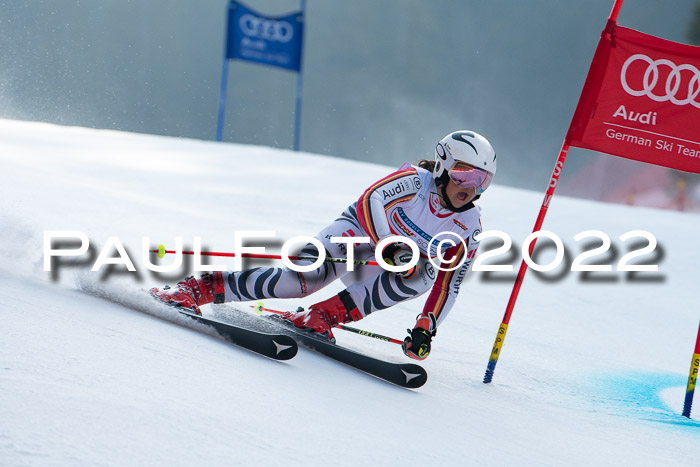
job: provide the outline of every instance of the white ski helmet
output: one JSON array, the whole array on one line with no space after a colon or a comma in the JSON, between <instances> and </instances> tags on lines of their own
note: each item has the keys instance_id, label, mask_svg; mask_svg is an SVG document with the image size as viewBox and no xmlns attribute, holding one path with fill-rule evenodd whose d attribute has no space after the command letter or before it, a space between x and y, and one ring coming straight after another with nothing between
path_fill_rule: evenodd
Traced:
<instances>
[{"instance_id":1,"label":"white ski helmet","mask_svg":"<svg viewBox=\"0 0 700 467\"><path fill-rule=\"evenodd\" d=\"M433 175L438 187L445 187L449 181L449 170L453 168L457 161L462 161L476 168L484 170L490 174L489 181L495 175L497 166L495 150L486 138L475 132L467 130L461 130L450 133L437 144L435 151L435 164ZM477 191L478 195L489 185L486 185L481 191Z\"/></svg>"}]
</instances>

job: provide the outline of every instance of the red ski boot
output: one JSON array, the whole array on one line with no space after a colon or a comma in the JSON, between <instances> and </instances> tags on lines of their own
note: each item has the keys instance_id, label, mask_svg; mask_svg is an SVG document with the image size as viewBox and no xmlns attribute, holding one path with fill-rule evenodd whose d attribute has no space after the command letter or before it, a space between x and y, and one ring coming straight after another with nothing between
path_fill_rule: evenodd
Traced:
<instances>
[{"instance_id":1,"label":"red ski boot","mask_svg":"<svg viewBox=\"0 0 700 467\"><path fill-rule=\"evenodd\" d=\"M211 303L223 303L225 294L224 289L223 275L222 272L204 273L198 281L192 276L186 278L182 281L177 283L174 289L166 285L163 289L153 288L148 291L154 297L169 305L181 307L190 309L197 314L202 315L199 306Z\"/></svg>"},{"instance_id":2,"label":"red ski boot","mask_svg":"<svg viewBox=\"0 0 700 467\"><path fill-rule=\"evenodd\" d=\"M347 291L343 291L336 295L324 301L310 306L308 310L302 310L295 312L287 312L282 315L282 318L292 323L296 327L309 330L326 336L330 342L335 343L335 338L332 333L331 328L336 327L340 324L360 320L363 316Z\"/></svg>"}]
</instances>

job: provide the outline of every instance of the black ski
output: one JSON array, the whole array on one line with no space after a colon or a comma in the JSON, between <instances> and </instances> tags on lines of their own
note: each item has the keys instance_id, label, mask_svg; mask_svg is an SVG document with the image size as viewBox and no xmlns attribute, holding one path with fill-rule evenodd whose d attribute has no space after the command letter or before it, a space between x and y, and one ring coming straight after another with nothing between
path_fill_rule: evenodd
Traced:
<instances>
[{"instance_id":1,"label":"black ski","mask_svg":"<svg viewBox=\"0 0 700 467\"><path fill-rule=\"evenodd\" d=\"M276 360L288 360L292 358L297 354L298 348L297 342L291 336L280 334L269 334L247 329L242 327L201 316L186 310L175 308L182 314L192 318L213 328L223 337L232 343L236 345Z\"/></svg>"},{"instance_id":2,"label":"black ski","mask_svg":"<svg viewBox=\"0 0 700 467\"><path fill-rule=\"evenodd\" d=\"M276 333L268 333L252 330L246 328L197 315L188 309L167 304L147 291L142 291L155 301L147 303L138 295L123 294L119 292L111 292L93 282L83 281L78 284L80 289L91 295L128 308L161 317L164 309L176 311L211 327L219 333L223 338L237 346L244 348L275 360L288 360L294 357L298 351L298 344L294 339L287 335ZM161 307L154 309L156 303Z\"/></svg>"},{"instance_id":3,"label":"black ski","mask_svg":"<svg viewBox=\"0 0 700 467\"><path fill-rule=\"evenodd\" d=\"M265 316L270 321L285 328L294 331L294 336L298 343L312 350L383 380L405 388L415 389L424 385L427 380L427 373L424 368L416 364L407 363L403 364L384 361L332 343L323 337L301 330L282 318L278 315Z\"/></svg>"}]
</instances>

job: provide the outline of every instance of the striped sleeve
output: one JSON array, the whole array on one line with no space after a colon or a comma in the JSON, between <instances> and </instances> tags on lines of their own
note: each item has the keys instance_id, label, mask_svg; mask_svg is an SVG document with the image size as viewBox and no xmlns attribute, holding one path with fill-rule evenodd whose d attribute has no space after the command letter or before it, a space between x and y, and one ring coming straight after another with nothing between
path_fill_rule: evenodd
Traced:
<instances>
[{"instance_id":1,"label":"striped sleeve","mask_svg":"<svg viewBox=\"0 0 700 467\"><path fill-rule=\"evenodd\" d=\"M459 244L449 249L445 253L445 258L453 258L449 265L444 269L452 269L464 260L462 265L451 271L441 270L438 274L424 306L422 314L426 315L431 312L435 315L438 325L446 318L455 303L460 287L468 272L479 245L478 242L472 241L468 243L468 248L465 253L465 244Z\"/></svg>"},{"instance_id":2,"label":"striped sleeve","mask_svg":"<svg viewBox=\"0 0 700 467\"><path fill-rule=\"evenodd\" d=\"M420 189L420 181L415 168L411 167L393 173L370 186L359 198L357 204L357 217L361 226L371 239L372 243L376 244L380 239L392 234L386 215L386 211L396 204L413 199Z\"/></svg>"}]
</instances>

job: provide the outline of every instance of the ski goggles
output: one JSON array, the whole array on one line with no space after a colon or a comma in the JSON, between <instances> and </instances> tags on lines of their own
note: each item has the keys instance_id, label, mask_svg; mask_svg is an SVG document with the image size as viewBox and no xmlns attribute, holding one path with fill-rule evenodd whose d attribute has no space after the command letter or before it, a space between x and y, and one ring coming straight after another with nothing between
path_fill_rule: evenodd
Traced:
<instances>
[{"instance_id":1,"label":"ski goggles","mask_svg":"<svg viewBox=\"0 0 700 467\"><path fill-rule=\"evenodd\" d=\"M478 194L483 193L489 186L494 175L485 170L474 167L462 167L454 167L447 172L450 178L455 184L461 188L475 188Z\"/></svg>"}]
</instances>

